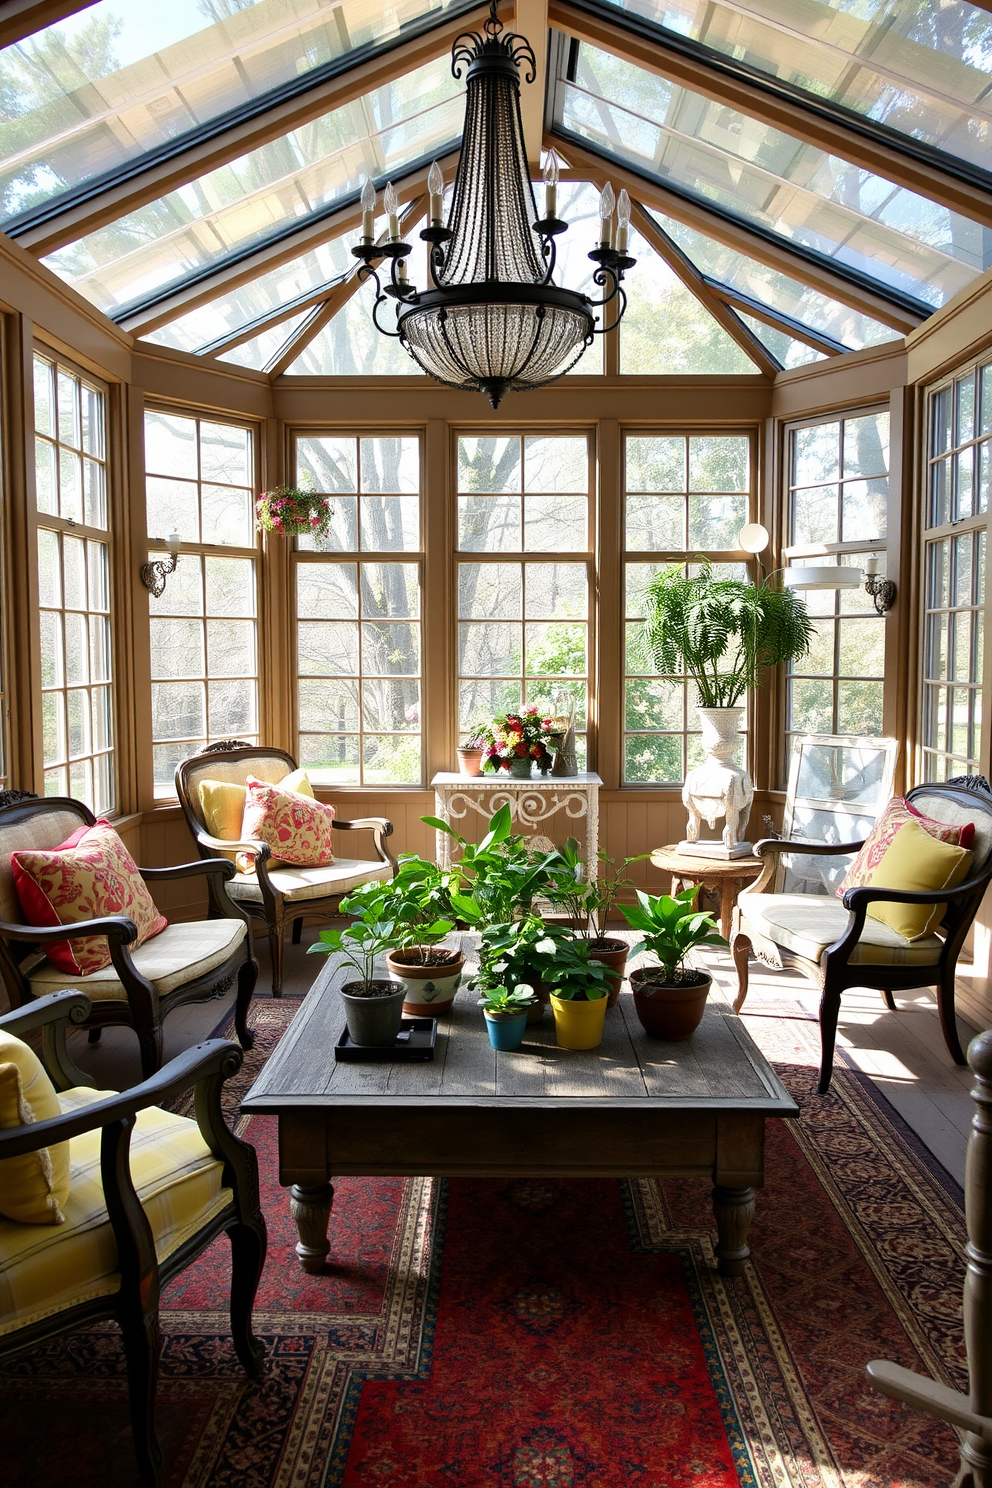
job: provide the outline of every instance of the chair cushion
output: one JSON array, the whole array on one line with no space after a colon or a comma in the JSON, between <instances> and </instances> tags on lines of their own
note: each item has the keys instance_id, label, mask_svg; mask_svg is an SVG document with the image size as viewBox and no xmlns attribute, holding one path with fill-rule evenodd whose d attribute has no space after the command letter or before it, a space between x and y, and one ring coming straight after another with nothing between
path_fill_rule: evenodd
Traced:
<instances>
[{"instance_id":1,"label":"chair cushion","mask_svg":"<svg viewBox=\"0 0 992 1488\"><path fill-rule=\"evenodd\" d=\"M930 837L964 848L972 847L975 829L972 822L949 823L926 816L903 797L894 797L887 804L835 892L840 899L849 888L869 885L873 873L890 845L897 831L908 822L915 821Z\"/></svg>"},{"instance_id":2,"label":"chair cushion","mask_svg":"<svg viewBox=\"0 0 992 1488\"><path fill-rule=\"evenodd\" d=\"M334 808L298 793L286 790L249 775L246 784L245 808L241 831L241 837L257 839L268 844L275 856L285 862L304 867L326 866L333 862L333 834Z\"/></svg>"},{"instance_id":3,"label":"chair cushion","mask_svg":"<svg viewBox=\"0 0 992 1488\"><path fill-rule=\"evenodd\" d=\"M392 877L392 864L375 861L346 859L339 858L330 866L309 868L286 866L269 872L269 877L275 889L289 902L297 902L329 895L343 894L363 883L375 880L386 880ZM262 896L256 873L240 873L224 887L231 898L244 903L262 903Z\"/></svg>"},{"instance_id":4,"label":"chair cushion","mask_svg":"<svg viewBox=\"0 0 992 1488\"><path fill-rule=\"evenodd\" d=\"M104 1203L100 1171L100 1128L73 1139L69 1144L69 1188L63 1225L24 1225L0 1219L0 1337L82 1301L113 1294L119 1287L116 1246ZM152 1229L160 1263L220 1213L234 1196L222 1182L223 1164L211 1154L193 1121L153 1107L139 1113L131 1139L131 1173ZM58 1097L63 1109L73 1110L111 1094L80 1087Z\"/></svg>"},{"instance_id":5,"label":"chair cushion","mask_svg":"<svg viewBox=\"0 0 992 1488\"><path fill-rule=\"evenodd\" d=\"M873 867L869 882L872 887L899 889L920 892L953 888L964 881L972 862L972 851L934 838L918 822L910 821L901 826L895 834L880 861ZM913 904L880 901L871 903L867 910L868 916L883 922L909 941L915 941L935 930L943 919L947 907L945 903Z\"/></svg>"},{"instance_id":6,"label":"chair cushion","mask_svg":"<svg viewBox=\"0 0 992 1488\"><path fill-rule=\"evenodd\" d=\"M850 923L850 913L831 896L796 894L763 894L743 893L738 901L742 929L753 938L756 948L768 959L779 964L774 948L789 950L815 963L819 962L826 948L840 938ZM867 918L860 939L850 959L850 964L924 966L937 965L944 943L934 934L911 942L881 921Z\"/></svg>"},{"instance_id":7,"label":"chair cushion","mask_svg":"<svg viewBox=\"0 0 992 1488\"><path fill-rule=\"evenodd\" d=\"M214 837L231 841L240 841L245 804L246 790L245 784L233 781L204 778L199 781L198 792L201 817L208 833ZM301 769L289 773L279 782L280 788L313 798L314 794L306 771ZM233 852L222 855L236 862L237 854Z\"/></svg>"},{"instance_id":8,"label":"chair cushion","mask_svg":"<svg viewBox=\"0 0 992 1488\"><path fill-rule=\"evenodd\" d=\"M170 925L161 934L131 953L137 970L152 983L161 997L223 965L245 938L248 929L242 919L219 918L214 920ZM71 985L85 991L93 1001L126 1001L126 993L112 966L86 976L73 978ZM66 987L66 975L44 960L28 978L32 996L38 997Z\"/></svg>"},{"instance_id":9,"label":"chair cushion","mask_svg":"<svg viewBox=\"0 0 992 1488\"><path fill-rule=\"evenodd\" d=\"M69 1193L69 1142L60 1142L33 1152L0 1161L0 1216L21 1223L51 1226L63 1224L62 1207ZM39 1059L28 1045L0 1028L0 1129L10 1129L59 1116L61 1108L53 1084Z\"/></svg>"},{"instance_id":10,"label":"chair cushion","mask_svg":"<svg viewBox=\"0 0 992 1488\"><path fill-rule=\"evenodd\" d=\"M159 934L169 923L156 907L131 856L118 834L106 821L101 820L91 827L83 826L55 849L21 849L10 855L17 891L27 923L47 927L111 915L125 915L134 920L138 930L138 945ZM70 976L87 975L110 965L111 959L107 936L88 936L47 947L48 960Z\"/></svg>"}]
</instances>

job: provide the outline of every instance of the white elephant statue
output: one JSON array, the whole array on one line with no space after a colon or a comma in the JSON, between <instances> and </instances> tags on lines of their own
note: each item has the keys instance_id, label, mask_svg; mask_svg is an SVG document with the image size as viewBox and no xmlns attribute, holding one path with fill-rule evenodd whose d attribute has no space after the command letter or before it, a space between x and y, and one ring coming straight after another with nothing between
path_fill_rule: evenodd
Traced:
<instances>
[{"instance_id":1,"label":"white elephant statue","mask_svg":"<svg viewBox=\"0 0 992 1488\"><path fill-rule=\"evenodd\" d=\"M699 842L701 821L705 820L712 833L719 818L725 818L721 839L723 847L729 852L739 847L748 821L753 799L753 786L746 772L735 766L710 760L688 773L683 787L682 800L688 812L686 842L693 845Z\"/></svg>"}]
</instances>

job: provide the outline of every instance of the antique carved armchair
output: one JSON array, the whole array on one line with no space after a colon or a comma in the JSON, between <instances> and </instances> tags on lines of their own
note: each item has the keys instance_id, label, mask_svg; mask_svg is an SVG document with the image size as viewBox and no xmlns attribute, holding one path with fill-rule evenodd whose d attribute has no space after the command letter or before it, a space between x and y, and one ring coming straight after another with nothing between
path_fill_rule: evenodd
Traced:
<instances>
[{"instance_id":1,"label":"antique carved armchair","mask_svg":"<svg viewBox=\"0 0 992 1488\"><path fill-rule=\"evenodd\" d=\"M334 819L333 828L340 832L370 831L373 839L374 858L335 857L334 863L325 867L269 867L270 848L257 840L235 841L213 836L208 831L198 788L205 779L244 785L249 774L276 785L298 767L292 756L280 750L225 741L179 763L176 770L176 793L201 856L215 862L219 854L228 858L243 850L254 855L254 868L225 881L226 893L246 912L266 925L272 959L272 996L281 996L283 947L286 920L292 921L293 942L299 942L304 919L325 920L338 913L340 899L363 882L392 878L397 864L384 842L392 832L392 824L384 818Z\"/></svg>"},{"instance_id":2,"label":"antique carved armchair","mask_svg":"<svg viewBox=\"0 0 992 1488\"><path fill-rule=\"evenodd\" d=\"M739 1013L747 995L750 954L772 966L800 971L821 989L820 1013L821 1053L819 1093L825 1093L830 1084L842 992L851 987L878 988L889 1010L895 1010L894 991L935 985L941 1026L947 1049L956 1063L965 1064L955 1021L955 973L958 956L992 876L992 789L981 777L960 777L952 781L915 786L905 798L926 816L946 823L975 823L973 858L967 880L952 890L913 892L864 886L848 889L840 900L833 893L779 893L787 853L833 855L854 853L862 843L827 844L785 839L766 839L755 845L755 854L765 860L762 873L738 898L731 944L738 980L738 996L734 1005ZM912 905L946 901L946 911L939 932L908 942L887 924L867 916L868 905L878 900Z\"/></svg>"},{"instance_id":3,"label":"antique carved armchair","mask_svg":"<svg viewBox=\"0 0 992 1488\"><path fill-rule=\"evenodd\" d=\"M239 1360L252 1378L264 1371L264 1350L252 1332L252 1310L266 1252L266 1230L260 1207L255 1149L235 1137L225 1122L220 1103L222 1084L240 1069L242 1055L236 1044L214 1039L191 1048L125 1094L97 1091L68 1058L65 1036L67 1024L87 1025L91 1009L86 995L64 990L0 1018L0 1028L22 1040L33 1030L43 1030L46 1068L55 1088L61 1115L0 1130L0 1162L69 1141L69 1187L62 1224L23 1223L0 1217L0 1359L84 1325L107 1319L117 1321L123 1336L134 1443L142 1481L157 1486L162 1479L162 1456L155 1434L154 1411L160 1349L159 1300L161 1289L222 1233L228 1233L232 1252L230 1315L233 1342ZM195 1084L195 1121L161 1108Z\"/></svg>"},{"instance_id":4,"label":"antique carved armchair","mask_svg":"<svg viewBox=\"0 0 992 1488\"><path fill-rule=\"evenodd\" d=\"M246 1019L257 976L247 916L223 891L223 883L234 876L234 865L222 861L196 862L170 867L138 870L153 890L156 883L191 877L204 878L210 899L209 918L203 921L172 924L140 946L130 949L138 936L134 921L122 915L48 928L26 923L14 884L10 858L13 850L55 848L82 825L94 825L95 817L83 803L67 798L27 796L0 809L0 972L12 1009L71 984L86 992L90 1008L86 1024L95 1034L106 1025L132 1026L138 1038L143 1076L147 1077L161 1066L164 1017L177 1006L218 996L237 982L235 1017L237 1037L245 1050L253 1045ZM69 976L45 958L45 945L95 934L106 935L113 964L84 976Z\"/></svg>"}]
</instances>

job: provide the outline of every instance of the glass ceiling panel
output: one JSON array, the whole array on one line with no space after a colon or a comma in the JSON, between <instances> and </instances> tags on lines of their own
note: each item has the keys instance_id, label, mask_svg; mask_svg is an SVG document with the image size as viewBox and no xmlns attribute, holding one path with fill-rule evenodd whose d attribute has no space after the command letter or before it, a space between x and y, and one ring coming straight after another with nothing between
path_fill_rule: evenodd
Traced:
<instances>
[{"instance_id":1,"label":"glass ceiling panel","mask_svg":"<svg viewBox=\"0 0 992 1488\"><path fill-rule=\"evenodd\" d=\"M374 298L374 285L366 282L347 302L338 313L314 338L287 369L289 376L370 376L423 375L418 366L397 340L384 335L373 325L371 314ZM383 323L393 327L388 306L380 312Z\"/></svg>"},{"instance_id":2,"label":"glass ceiling panel","mask_svg":"<svg viewBox=\"0 0 992 1488\"><path fill-rule=\"evenodd\" d=\"M560 83L556 111L563 128L633 166L728 211L930 305L942 305L992 263L992 234L979 224L780 131L583 43L580 47L575 84ZM625 108L610 101L623 97Z\"/></svg>"},{"instance_id":3,"label":"glass ceiling panel","mask_svg":"<svg viewBox=\"0 0 992 1488\"><path fill-rule=\"evenodd\" d=\"M366 174L398 176L415 161L445 153L460 136L463 110L460 85L452 78L448 59L439 59L203 176L43 259L46 264L105 312L112 314L129 304L166 291L195 274L284 231L357 192Z\"/></svg>"},{"instance_id":4,"label":"glass ceiling panel","mask_svg":"<svg viewBox=\"0 0 992 1488\"><path fill-rule=\"evenodd\" d=\"M332 7L324 0L104 0L0 53L0 95L4 100L0 128L0 219L9 218L122 165L209 122L358 49L389 41L416 20L451 9L455 0L400 0L387 8L375 0L340 0Z\"/></svg>"},{"instance_id":5,"label":"glass ceiling panel","mask_svg":"<svg viewBox=\"0 0 992 1488\"><path fill-rule=\"evenodd\" d=\"M784 332L738 310L734 312L785 369L796 367L827 359L825 354L789 336Z\"/></svg>"},{"instance_id":6,"label":"glass ceiling panel","mask_svg":"<svg viewBox=\"0 0 992 1488\"><path fill-rule=\"evenodd\" d=\"M900 333L841 303L698 232L656 211L650 214L703 274L810 328L822 332L852 350L900 339Z\"/></svg>"},{"instance_id":7,"label":"glass ceiling panel","mask_svg":"<svg viewBox=\"0 0 992 1488\"><path fill-rule=\"evenodd\" d=\"M221 355L218 360L261 371L272 361L299 329L311 311L311 307L288 320L268 328L251 340Z\"/></svg>"},{"instance_id":8,"label":"glass ceiling panel","mask_svg":"<svg viewBox=\"0 0 992 1488\"><path fill-rule=\"evenodd\" d=\"M830 100L988 170L992 140L992 114L988 95L992 77L992 15L960 0L908 5L904 0L865 0L855 5L846 0L608 0L612 4L824 99Z\"/></svg>"}]
</instances>

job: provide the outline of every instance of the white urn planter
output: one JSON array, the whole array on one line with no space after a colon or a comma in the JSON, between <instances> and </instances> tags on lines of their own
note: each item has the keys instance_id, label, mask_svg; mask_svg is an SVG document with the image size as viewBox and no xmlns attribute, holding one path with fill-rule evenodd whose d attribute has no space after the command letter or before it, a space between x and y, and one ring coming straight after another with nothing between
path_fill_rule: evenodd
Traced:
<instances>
[{"instance_id":1,"label":"white urn planter","mask_svg":"<svg viewBox=\"0 0 992 1488\"><path fill-rule=\"evenodd\" d=\"M739 730L746 708L738 706L727 708L698 708L703 746L706 752L706 761L689 772L684 783L682 798L689 814L685 840L679 844L679 852L705 857L729 859L750 855L751 843L741 840L746 827L753 799L753 787L749 775L735 762L740 740ZM719 836L706 839L700 837L702 821L714 833L721 818L725 823Z\"/></svg>"}]
</instances>

